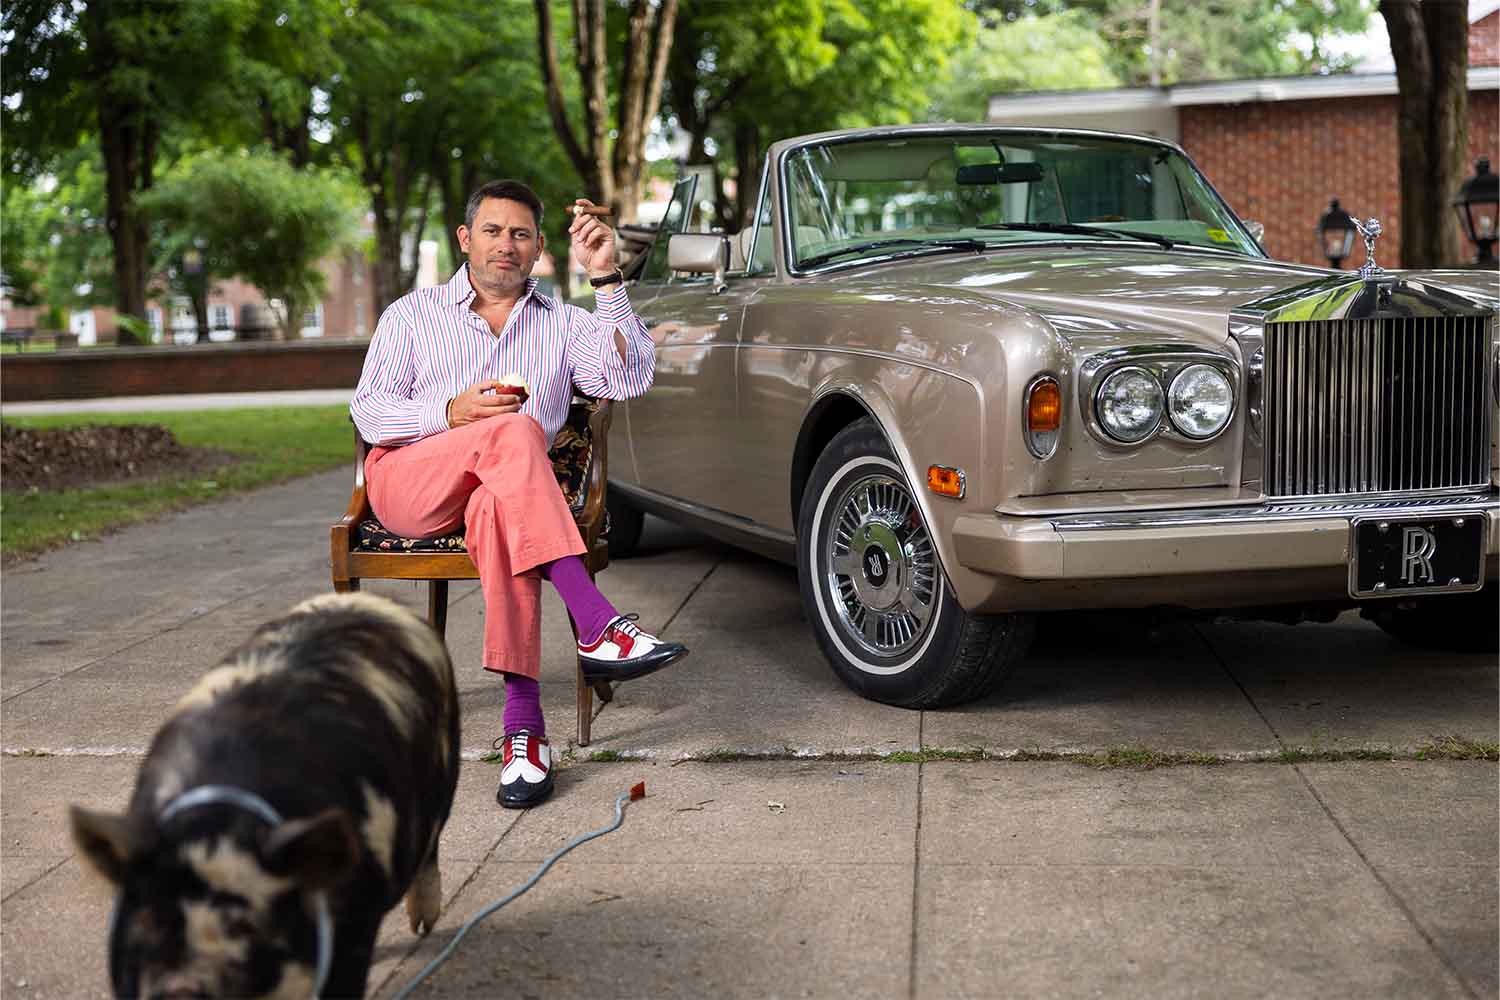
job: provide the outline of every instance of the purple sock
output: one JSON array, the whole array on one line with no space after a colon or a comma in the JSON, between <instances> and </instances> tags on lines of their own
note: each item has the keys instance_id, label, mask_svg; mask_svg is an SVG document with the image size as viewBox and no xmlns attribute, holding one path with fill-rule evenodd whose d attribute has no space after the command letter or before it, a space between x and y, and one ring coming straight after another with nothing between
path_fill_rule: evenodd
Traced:
<instances>
[{"instance_id":1,"label":"purple sock","mask_svg":"<svg viewBox=\"0 0 1500 1000\"><path fill-rule=\"evenodd\" d=\"M503 713L503 729L507 736L524 728L545 739L545 724L540 703L540 685L536 679L505 671L504 676L505 694Z\"/></svg>"},{"instance_id":2,"label":"purple sock","mask_svg":"<svg viewBox=\"0 0 1500 1000\"><path fill-rule=\"evenodd\" d=\"M618 613L594 584L581 557L569 556L538 566L541 575L552 583L567 608L581 640L587 643L597 639L609 623Z\"/></svg>"}]
</instances>

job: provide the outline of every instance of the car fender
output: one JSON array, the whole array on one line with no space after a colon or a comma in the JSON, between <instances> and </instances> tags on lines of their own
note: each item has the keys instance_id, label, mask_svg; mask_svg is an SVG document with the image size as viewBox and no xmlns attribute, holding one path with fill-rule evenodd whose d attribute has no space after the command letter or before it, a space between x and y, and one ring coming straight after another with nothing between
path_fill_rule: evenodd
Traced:
<instances>
[{"instance_id":1,"label":"car fender","mask_svg":"<svg viewBox=\"0 0 1500 1000\"><path fill-rule=\"evenodd\" d=\"M984 481L985 400L978 379L928 368L920 378L935 388L931 395L941 396L941 413L923 412L920 392L903 400L889 390L891 385L908 385L913 373L890 368L911 368L910 363L866 356L842 354L829 359L831 370L817 383L805 415L796 453L806 458L808 470L816 459L811 441L832 436L825 425L820 432L820 417L850 401L873 420L895 455L961 606L971 607L991 591L994 584L960 565L953 544L953 524L960 515L986 511ZM926 488L927 468L935 463L963 470L966 490L962 498L941 497ZM967 414L966 423L978 430L973 434L955 435L952 429L961 414ZM804 485L793 472L794 516Z\"/></svg>"}]
</instances>

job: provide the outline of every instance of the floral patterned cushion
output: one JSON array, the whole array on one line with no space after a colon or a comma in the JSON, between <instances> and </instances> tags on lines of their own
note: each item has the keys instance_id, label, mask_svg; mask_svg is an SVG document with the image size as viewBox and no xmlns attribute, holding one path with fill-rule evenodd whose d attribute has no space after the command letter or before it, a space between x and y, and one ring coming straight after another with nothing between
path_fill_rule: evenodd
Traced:
<instances>
[{"instance_id":1,"label":"floral patterned cushion","mask_svg":"<svg viewBox=\"0 0 1500 1000\"><path fill-rule=\"evenodd\" d=\"M553 469L563 494L575 516L582 512L586 496L584 487L592 456L592 441L589 422L598 405L593 400L574 400L564 424L555 438L549 454L553 463ZM357 530L356 551L385 552L466 552L465 539L463 532L432 538L406 538L390 532L375 517L362 521Z\"/></svg>"}]
</instances>

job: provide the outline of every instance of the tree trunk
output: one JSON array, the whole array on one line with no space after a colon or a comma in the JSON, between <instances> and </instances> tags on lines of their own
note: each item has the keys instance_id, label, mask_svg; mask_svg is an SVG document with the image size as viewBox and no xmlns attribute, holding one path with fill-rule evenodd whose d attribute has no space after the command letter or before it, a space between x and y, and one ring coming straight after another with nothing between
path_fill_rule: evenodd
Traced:
<instances>
[{"instance_id":1,"label":"tree trunk","mask_svg":"<svg viewBox=\"0 0 1500 1000\"><path fill-rule=\"evenodd\" d=\"M538 32L539 59L543 74L545 98L554 129L570 161L581 178L589 185L589 159L579 143L568 120L561 89L560 76L551 19L550 0L534 0ZM575 26L577 18L575 5Z\"/></svg>"},{"instance_id":2,"label":"tree trunk","mask_svg":"<svg viewBox=\"0 0 1500 1000\"><path fill-rule=\"evenodd\" d=\"M286 293L281 296L284 306L284 313L280 323L281 339L287 341L299 340L301 336L301 326L303 310L298 299Z\"/></svg>"},{"instance_id":3,"label":"tree trunk","mask_svg":"<svg viewBox=\"0 0 1500 1000\"><path fill-rule=\"evenodd\" d=\"M142 179L149 188L154 144L144 110L117 95L107 86L100 86L97 110L106 177L106 226L112 242L116 306L117 314L145 321L147 262L146 225L134 208L134 194ZM105 25L109 15L93 4L84 9L85 36L93 53L92 66L103 75L123 59ZM134 343L137 339L122 327L118 335L120 343Z\"/></svg>"},{"instance_id":4,"label":"tree trunk","mask_svg":"<svg viewBox=\"0 0 1500 1000\"><path fill-rule=\"evenodd\" d=\"M206 282L202 284L196 284L190 291L189 297L195 317L196 331L195 342L200 343L205 343L209 341L209 327L207 309L207 291Z\"/></svg>"},{"instance_id":5,"label":"tree trunk","mask_svg":"<svg viewBox=\"0 0 1500 1000\"><path fill-rule=\"evenodd\" d=\"M361 179L370 195L375 235L375 258L371 269L375 310L378 317L392 303L411 288L416 269L415 262L409 271L402 268L403 234L414 164L431 163L431 152L421 156L401 155L402 151L386 149L375 129L368 103L361 103L355 114L355 129L361 156Z\"/></svg>"},{"instance_id":6,"label":"tree trunk","mask_svg":"<svg viewBox=\"0 0 1500 1000\"><path fill-rule=\"evenodd\" d=\"M290 124L283 123L275 116L272 102L268 95L262 95L259 102L262 114L264 138L272 148L289 154L291 164L299 170L311 164L311 139L309 123L312 116L312 106L311 91L316 81L303 80L308 97L302 103L298 120Z\"/></svg>"},{"instance_id":7,"label":"tree trunk","mask_svg":"<svg viewBox=\"0 0 1500 1000\"><path fill-rule=\"evenodd\" d=\"M404 293L400 263L402 251L401 226L392 222L386 198L382 190L372 194L372 206L374 210L375 250L376 255L372 265L373 291L377 315L383 313L386 308Z\"/></svg>"},{"instance_id":8,"label":"tree trunk","mask_svg":"<svg viewBox=\"0 0 1500 1000\"><path fill-rule=\"evenodd\" d=\"M1400 263L1404 268L1449 267L1465 259L1462 236L1450 202L1466 174L1468 30L1466 5L1428 0L1381 0L1380 11L1386 23L1397 72L1399 92L1398 132L1401 205Z\"/></svg>"},{"instance_id":9,"label":"tree trunk","mask_svg":"<svg viewBox=\"0 0 1500 1000\"><path fill-rule=\"evenodd\" d=\"M741 228L754 225L754 214L759 202L761 176L762 156L759 125L749 119L737 122L735 130L735 151L737 170L737 214Z\"/></svg>"},{"instance_id":10,"label":"tree trunk","mask_svg":"<svg viewBox=\"0 0 1500 1000\"><path fill-rule=\"evenodd\" d=\"M575 42L575 59L583 86L585 142L578 142L568 121L561 90L549 0L534 0L538 27L538 44L548 109L559 138L584 183L589 199L609 206L618 222L634 222L639 202L645 133L659 108L677 13L678 0L662 0L654 10L649 0L633 0L628 17L629 30L619 98L613 152L610 143L606 5L604 0L572 0Z\"/></svg>"}]
</instances>

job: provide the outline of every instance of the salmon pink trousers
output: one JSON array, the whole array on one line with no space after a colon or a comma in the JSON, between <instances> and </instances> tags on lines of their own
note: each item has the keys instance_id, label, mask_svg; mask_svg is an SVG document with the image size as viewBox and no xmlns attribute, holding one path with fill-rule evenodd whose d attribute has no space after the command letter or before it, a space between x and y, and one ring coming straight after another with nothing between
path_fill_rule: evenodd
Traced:
<instances>
[{"instance_id":1,"label":"salmon pink trousers","mask_svg":"<svg viewBox=\"0 0 1500 1000\"><path fill-rule=\"evenodd\" d=\"M372 447L366 459L365 474L370 503L377 517L389 530L407 537L431 537L465 529L467 550L478 571L484 600L483 668L537 678L540 670L540 565L586 551L577 526L556 479L541 426L527 414L513 413L485 418L397 448Z\"/></svg>"}]
</instances>

